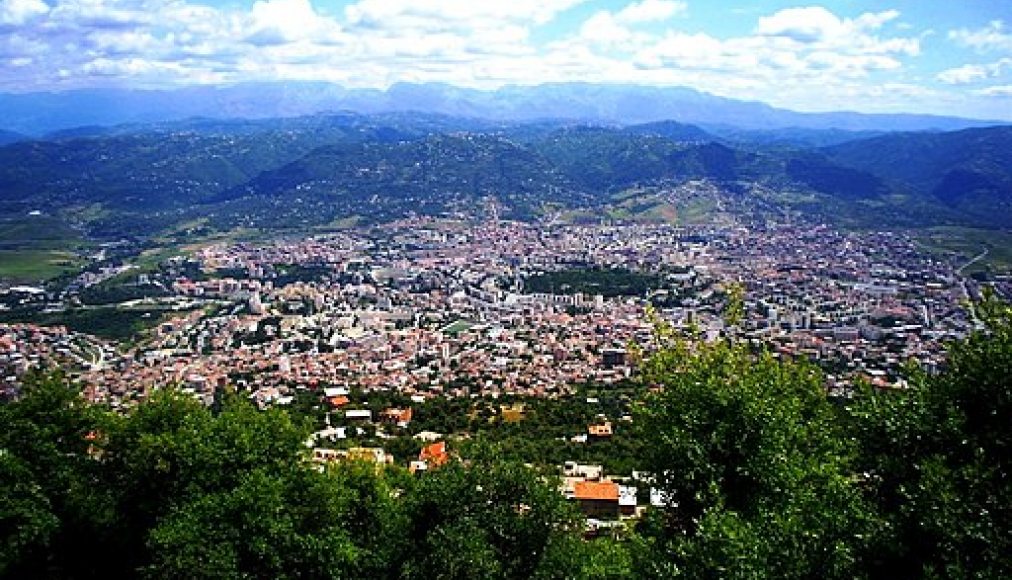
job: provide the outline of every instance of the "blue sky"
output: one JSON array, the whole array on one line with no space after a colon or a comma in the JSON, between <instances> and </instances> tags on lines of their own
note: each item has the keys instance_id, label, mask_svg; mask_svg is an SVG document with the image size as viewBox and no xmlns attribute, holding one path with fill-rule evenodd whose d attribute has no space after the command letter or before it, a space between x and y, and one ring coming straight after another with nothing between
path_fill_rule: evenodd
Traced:
<instances>
[{"instance_id":1,"label":"blue sky","mask_svg":"<svg viewBox=\"0 0 1012 580\"><path fill-rule=\"evenodd\" d=\"M19 92L96 87L167 88L186 84L223 84L252 81L319 80L355 87L385 87L396 82L442 82L478 88L494 88L509 84L576 81L686 86L722 96L760 101L802 111L917 112L1012 120L1012 0L840 0L833 2L674 0L233 0L0 0L0 91Z\"/></svg>"}]
</instances>

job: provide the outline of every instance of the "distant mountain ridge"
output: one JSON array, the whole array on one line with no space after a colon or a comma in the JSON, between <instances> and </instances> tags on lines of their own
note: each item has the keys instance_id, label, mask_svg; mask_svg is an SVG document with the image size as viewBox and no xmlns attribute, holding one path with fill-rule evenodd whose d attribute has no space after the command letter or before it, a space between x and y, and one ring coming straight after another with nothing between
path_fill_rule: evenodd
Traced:
<instances>
[{"instance_id":1,"label":"distant mountain ridge","mask_svg":"<svg viewBox=\"0 0 1012 580\"><path fill-rule=\"evenodd\" d=\"M867 114L848 112L802 113L776 108L763 103L719 97L682 87L571 83L561 83L530 86L506 86L490 92L441 84L396 84L386 89L350 89L334 84L309 82L225 85L223 87L197 86L168 90L89 89L60 92L17 94L0 94L0 129L36 136L87 125L106 126L128 123L154 123L198 117L259 119L341 111L369 114L413 111L507 122L558 119L600 123L637 124L670 121L686 124L731 126L746 130L805 129L833 129L851 131L893 131L952 130L1001 124L997 122L928 115L894 114Z\"/></svg>"}]
</instances>

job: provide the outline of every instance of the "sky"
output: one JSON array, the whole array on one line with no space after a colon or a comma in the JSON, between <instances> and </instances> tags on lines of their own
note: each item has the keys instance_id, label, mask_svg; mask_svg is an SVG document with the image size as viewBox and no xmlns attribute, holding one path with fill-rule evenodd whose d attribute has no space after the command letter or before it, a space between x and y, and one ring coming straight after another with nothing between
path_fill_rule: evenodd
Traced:
<instances>
[{"instance_id":1,"label":"sky","mask_svg":"<svg viewBox=\"0 0 1012 580\"><path fill-rule=\"evenodd\" d=\"M488 90L505 85L572 81L690 87L716 95L763 102L800 111L912 112L1012 120L1012 0L841 0L812 3L771 0L255 0L0 0L0 92L26 92L98 87L160 89L183 85L302 80L327 81L350 87L385 87L398 82L440 82Z\"/></svg>"}]
</instances>

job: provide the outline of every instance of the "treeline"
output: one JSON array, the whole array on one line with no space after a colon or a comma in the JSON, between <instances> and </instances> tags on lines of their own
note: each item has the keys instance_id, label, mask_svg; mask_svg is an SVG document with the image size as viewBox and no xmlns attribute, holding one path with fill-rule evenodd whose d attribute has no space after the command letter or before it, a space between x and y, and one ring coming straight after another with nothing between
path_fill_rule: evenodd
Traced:
<instances>
[{"instance_id":1,"label":"treeline","mask_svg":"<svg viewBox=\"0 0 1012 580\"><path fill-rule=\"evenodd\" d=\"M525 466L496 444L470 446L466 457L416 478L397 468L351 463L319 469L306 457L310 422L284 410L261 411L235 396L210 409L167 389L123 416L83 402L74 385L59 373L31 376L19 397L0 406L0 575L12 578L552 578L788 577L792 578L1007 577L1011 575L1010 427L1012 416L1012 308L989 300L975 309L988 328L952 346L946 372L930 377L910 367L908 389L885 391L864 388L845 402L826 399L822 372L806 362L782 361L726 342L700 346L659 328L659 351L643 363L640 381L651 390L633 409L633 425L640 444L628 448L637 467L652 472L668 503L612 537L585 540L583 518L559 493L558 480L546 468Z\"/></svg>"}]
</instances>

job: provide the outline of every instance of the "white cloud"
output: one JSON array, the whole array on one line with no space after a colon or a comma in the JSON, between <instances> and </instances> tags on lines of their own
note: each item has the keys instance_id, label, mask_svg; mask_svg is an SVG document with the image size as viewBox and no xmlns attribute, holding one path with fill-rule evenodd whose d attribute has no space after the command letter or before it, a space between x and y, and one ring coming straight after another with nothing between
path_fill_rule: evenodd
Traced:
<instances>
[{"instance_id":1,"label":"white cloud","mask_svg":"<svg viewBox=\"0 0 1012 580\"><path fill-rule=\"evenodd\" d=\"M544 24L554 19L556 15L586 1L582 0L520 0L498 1L464 0L445 0L441 2L425 2L413 0L362 0L345 8L345 15L349 23L378 27L397 21L403 22L455 24L465 23L519 22L533 24Z\"/></svg>"},{"instance_id":2,"label":"white cloud","mask_svg":"<svg viewBox=\"0 0 1012 580\"><path fill-rule=\"evenodd\" d=\"M0 25L20 26L32 20L49 12L49 6L41 0L0 0Z\"/></svg>"},{"instance_id":3,"label":"white cloud","mask_svg":"<svg viewBox=\"0 0 1012 580\"><path fill-rule=\"evenodd\" d=\"M663 21L669 19L674 16L685 12L687 8L686 2L673 0L643 0L639 2L634 2L621 9L616 15L616 21L625 24L634 24Z\"/></svg>"},{"instance_id":4,"label":"white cloud","mask_svg":"<svg viewBox=\"0 0 1012 580\"><path fill-rule=\"evenodd\" d=\"M1012 58L1003 58L998 61L986 64L968 64L943 71L935 77L943 83L954 85L965 84L1001 76L1006 69L1012 69Z\"/></svg>"},{"instance_id":5,"label":"white cloud","mask_svg":"<svg viewBox=\"0 0 1012 580\"><path fill-rule=\"evenodd\" d=\"M974 93L975 94L987 97L1012 97L1012 85L998 85L975 90Z\"/></svg>"},{"instance_id":6,"label":"white cloud","mask_svg":"<svg viewBox=\"0 0 1012 580\"><path fill-rule=\"evenodd\" d=\"M633 37L633 31L619 22L613 14L607 11L599 11L586 20L581 26L579 34L581 39L593 44L610 47L625 43Z\"/></svg>"},{"instance_id":7,"label":"white cloud","mask_svg":"<svg viewBox=\"0 0 1012 580\"><path fill-rule=\"evenodd\" d=\"M636 64L641 68L678 68L690 70L714 70L762 81L773 89L800 83L817 83L826 88L851 80L860 80L878 71L896 70L902 66L901 57L919 54L919 39L906 37L881 38L871 33L898 16L896 11L863 14L854 19L842 19L822 7L782 9L771 16L760 18L753 35L720 40L704 33L688 34L670 31L660 40L648 46L637 55Z\"/></svg>"},{"instance_id":8,"label":"white cloud","mask_svg":"<svg viewBox=\"0 0 1012 580\"><path fill-rule=\"evenodd\" d=\"M324 80L352 87L382 87L398 81L437 81L484 88L513 84L574 81L684 85L730 97L742 97L805 110L861 107L882 110L909 108L912 102L951 104L953 91L921 90L911 82L906 67L919 52L923 32L902 30L894 9L843 17L821 7L793 8L753 18L756 24L751 33L728 38L711 35L676 18L686 12L686 2L675 0L627 0L616 9L594 11L567 36L541 42L537 29L587 0L449 0L442 2L415 0L360 0L339 11L323 11L321 0L254 0L217 7L186 0L46 0L0 0L0 90L58 89L109 84L149 87L264 80ZM988 34L1005 34L1000 24L993 24ZM959 73L938 75L956 81ZM981 47L995 42L970 40ZM993 108L1002 102L988 97Z\"/></svg>"},{"instance_id":9,"label":"white cloud","mask_svg":"<svg viewBox=\"0 0 1012 580\"><path fill-rule=\"evenodd\" d=\"M650 35L637 31L636 26L647 23L664 21L686 10L687 6L684 2L668 0L641 0L643 1L630 3L616 13L606 10L598 11L582 23L579 32L579 39L590 44L604 48L631 52L641 47L651 39Z\"/></svg>"},{"instance_id":10,"label":"white cloud","mask_svg":"<svg viewBox=\"0 0 1012 580\"><path fill-rule=\"evenodd\" d=\"M786 8L770 16L761 17L758 22L756 33L763 36L781 36L800 42L813 42L840 35L844 23L832 13L823 7Z\"/></svg>"},{"instance_id":11,"label":"white cloud","mask_svg":"<svg viewBox=\"0 0 1012 580\"><path fill-rule=\"evenodd\" d=\"M822 6L807 7L783 9L770 16L760 17L755 33L762 36L771 36L786 37L801 43L828 42L838 42L853 36L863 36L872 31L879 29L886 23L898 17L900 12L893 10L876 13L865 13L854 19L840 18Z\"/></svg>"},{"instance_id":12,"label":"white cloud","mask_svg":"<svg viewBox=\"0 0 1012 580\"><path fill-rule=\"evenodd\" d=\"M971 30L964 28L950 31L947 37L962 46L972 48L980 52L999 52L1012 54L1012 34L1005 32L1004 22L1000 20L994 20L985 27L977 30Z\"/></svg>"},{"instance_id":13,"label":"white cloud","mask_svg":"<svg viewBox=\"0 0 1012 580\"><path fill-rule=\"evenodd\" d=\"M325 42L330 41L337 42L341 37L341 29L337 22L319 15L308 0L257 0L253 5L250 15L252 33L246 38L249 42L262 46L279 45L304 40Z\"/></svg>"}]
</instances>

